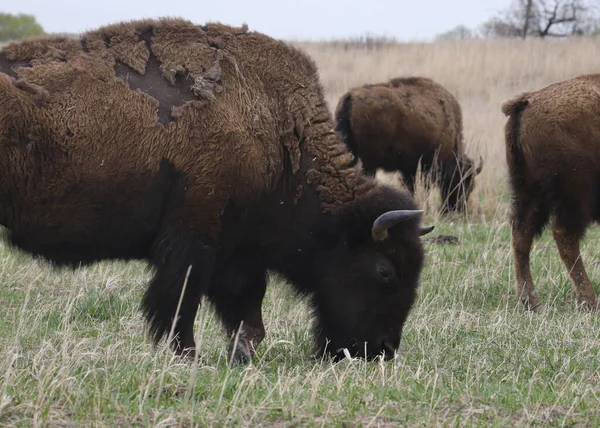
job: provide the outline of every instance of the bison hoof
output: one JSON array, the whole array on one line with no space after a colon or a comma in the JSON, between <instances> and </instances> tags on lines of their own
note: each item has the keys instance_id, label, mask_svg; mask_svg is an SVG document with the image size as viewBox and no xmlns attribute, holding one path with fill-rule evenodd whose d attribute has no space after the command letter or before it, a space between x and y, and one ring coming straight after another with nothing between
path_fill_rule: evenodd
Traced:
<instances>
[{"instance_id":1,"label":"bison hoof","mask_svg":"<svg viewBox=\"0 0 600 428\"><path fill-rule=\"evenodd\" d=\"M578 303L581 308L586 311L596 312L600 312L600 300L596 299L580 299Z\"/></svg>"},{"instance_id":2,"label":"bison hoof","mask_svg":"<svg viewBox=\"0 0 600 428\"><path fill-rule=\"evenodd\" d=\"M251 344L248 340L242 337L238 337L237 344L234 339L229 343L228 356L229 360L234 364L245 364L249 363L252 358L254 354Z\"/></svg>"},{"instance_id":3,"label":"bison hoof","mask_svg":"<svg viewBox=\"0 0 600 428\"><path fill-rule=\"evenodd\" d=\"M525 308L527 310L535 312L539 312L543 309L543 305L541 303L538 298L532 295L526 298L521 299L521 301Z\"/></svg>"},{"instance_id":4,"label":"bison hoof","mask_svg":"<svg viewBox=\"0 0 600 428\"><path fill-rule=\"evenodd\" d=\"M188 347L184 348L177 348L175 354L180 357L187 360L194 360L196 357L196 352L195 347Z\"/></svg>"}]
</instances>

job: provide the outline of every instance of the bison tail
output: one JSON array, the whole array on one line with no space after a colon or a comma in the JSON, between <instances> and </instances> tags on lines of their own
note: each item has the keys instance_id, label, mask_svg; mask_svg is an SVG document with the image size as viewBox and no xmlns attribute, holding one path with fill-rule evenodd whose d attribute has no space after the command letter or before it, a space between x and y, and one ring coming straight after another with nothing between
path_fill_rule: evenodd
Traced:
<instances>
[{"instance_id":1,"label":"bison tail","mask_svg":"<svg viewBox=\"0 0 600 428\"><path fill-rule=\"evenodd\" d=\"M528 94L523 94L502 104L502 110L505 115L509 116L505 126L505 139L506 159L509 172L509 180L513 189L524 186L524 178L527 167L527 160L523 148L521 138L521 123L522 115L529 102L526 98Z\"/></svg>"},{"instance_id":2,"label":"bison tail","mask_svg":"<svg viewBox=\"0 0 600 428\"><path fill-rule=\"evenodd\" d=\"M530 93L523 93L512 99L506 101L501 105L501 109L503 113L507 116L512 116L522 111L529 103L528 97Z\"/></svg>"},{"instance_id":3,"label":"bison tail","mask_svg":"<svg viewBox=\"0 0 600 428\"><path fill-rule=\"evenodd\" d=\"M357 147L356 141L353 134L350 120L352 105L352 96L348 93L343 96L339 102L335 112L335 131L340 134L344 143L355 158L355 162L358 160Z\"/></svg>"},{"instance_id":4,"label":"bison tail","mask_svg":"<svg viewBox=\"0 0 600 428\"><path fill-rule=\"evenodd\" d=\"M524 93L502 104L502 110L505 115L509 117L505 126L505 138L507 149L513 151L518 150L520 153L520 139L521 117L523 112L529 103L527 98L528 94Z\"/></svg>"}]
</instances>

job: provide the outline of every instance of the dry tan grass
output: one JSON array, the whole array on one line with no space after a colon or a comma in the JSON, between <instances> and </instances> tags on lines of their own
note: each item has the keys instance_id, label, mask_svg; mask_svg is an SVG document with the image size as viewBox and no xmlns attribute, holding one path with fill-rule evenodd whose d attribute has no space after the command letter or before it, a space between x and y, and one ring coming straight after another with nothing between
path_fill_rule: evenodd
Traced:
<instances>
[{"instance_id":1,"label":"dry tan grass","mask_svg":"<svg viewBox=\"0 0 600 428\"><path fill-rule=\"evenodd\" d=\"M463 110L467 152L475 157L482 154L485 164L470 205L472 214L476 217L483 214L488 218L504 218L507 207L507 190L503 127L506 119L499 109L503 101L523 91L536 89L555 81L569 78L582 74L600 71L600 44L598 38L574 38L569 40L479 40L433 43L384 44L373 49L340 43L300 43L296 44L313 57L319 68L330 109L334 109L340 96L351 87L376 82L403 75L419 75L429 77L441 83L457 97ZM436 207L437 201L427 201L427 206Z\"/></svg>"}]
</instances>

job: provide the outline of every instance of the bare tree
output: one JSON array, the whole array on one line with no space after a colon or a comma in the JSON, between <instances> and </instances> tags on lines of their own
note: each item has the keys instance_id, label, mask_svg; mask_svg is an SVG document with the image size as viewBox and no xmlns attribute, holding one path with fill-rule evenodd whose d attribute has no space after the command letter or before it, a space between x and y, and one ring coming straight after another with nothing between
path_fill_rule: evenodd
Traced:
<instances>
[{"instance_id":1,"label":"bare tree","mask_svg":"<svg viewBox=\"0 0 600 428\"><path fill-rule=\"evenodd\" d=\"M525 14L523 27L522 32L522 36L524 39L529 32L531 21L533 8L534 4L533 0L527 0L525 5Z\"/></svg>"},{"instance_id":2,"label":"bare tree","mask_svg":"<svg viewBox=\"0 0 600 428\"><path fill-rule=\"evenodd\" d=\"M516 26L511 23L507 20L500 17L493 17L481 25L479 31L484 38L508 38L521 37L521 30Z\"/></svg>"},{"instance_id":3,"label":"bare tree","mask_svg":"<svg viewBox=\"0 0 600 428\"><path fill-rule=\"evenodd\" d=\"M537 32L540 37L553 36L562 37L577 34L581 24L588 18L591 7L585 0L578 0L562 1L558 0L548 1L539 0L539 16L537 24Z\"/></svg>"},{"instance_id":4,"label":"bare tree","mask_svg":"<svg viewBox=\"0 0 600 428\"><path fill-rule=\"evenodd\" d=\"M566 37L579 34L585 34L593 22L597 21L600 0L514 0L510 8L487 22L482 27L482 31L486 37L520 37L525 38L529 36L546 37Z\"/></svg>"},{"instance_id":5,"label":"bare tree","mask_svg":"<svg viewBox=\"0 0 600 428\"><path fill-rule=\"evenodd\" d=\"M465 40L477 38L477 35L469 28L464 25L458 25L458 26L439 34L435 36L435 41L463 40Z\"/></svg>"}]
</instances>

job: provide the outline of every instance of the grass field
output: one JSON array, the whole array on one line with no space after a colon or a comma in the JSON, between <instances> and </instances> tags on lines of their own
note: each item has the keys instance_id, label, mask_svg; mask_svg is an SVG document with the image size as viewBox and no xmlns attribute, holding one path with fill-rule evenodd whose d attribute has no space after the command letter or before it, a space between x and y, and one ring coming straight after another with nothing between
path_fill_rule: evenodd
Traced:
<instances>
[{"instance_id":1,"label":"grass field","mask_svg":"<svg viewBox=\"0 0 600 428\"><path fill-rule=\"evenodd\" d=\"M209 306L204 306L197 320L197 334L202 360L195 365L181 362L164 346L155 351L146 338L138 306L148 274L141 263L105 263L73 272L58 272L0 245L0 426L187 426L191 425L278 426L436 426L440 425L529 426L600 426L600 316L577 311L570 282L548 232L534 246L532 271L538 292L546 307L541 313L526 313L515 299L507 210L501 102L516 93L579 74L595 71L600 67L599 43L593 39L558 41L449 42L444 44L384 46L373 50L341 45L301 44L317 61L332 110L341 94L351 86L405 74L429 75L455 92L463 107L469 153L485 157L468 217L438 218L436 194L420 196L428 211L426 221L437 225L434 234L458 235L460 245L426 245L427 261L417 304L409 318L397 357L387 362L343 361L337 364L311 360L310 319L306 304L294 297L283 280L273 277L263 308L267 335L252 365L230 368L227 363L226 340ZM584 242L583 258L591 278L598 282L600 267L595 256L600 252L600 232L593 228Z\"/></svg>"}]
</instances>

